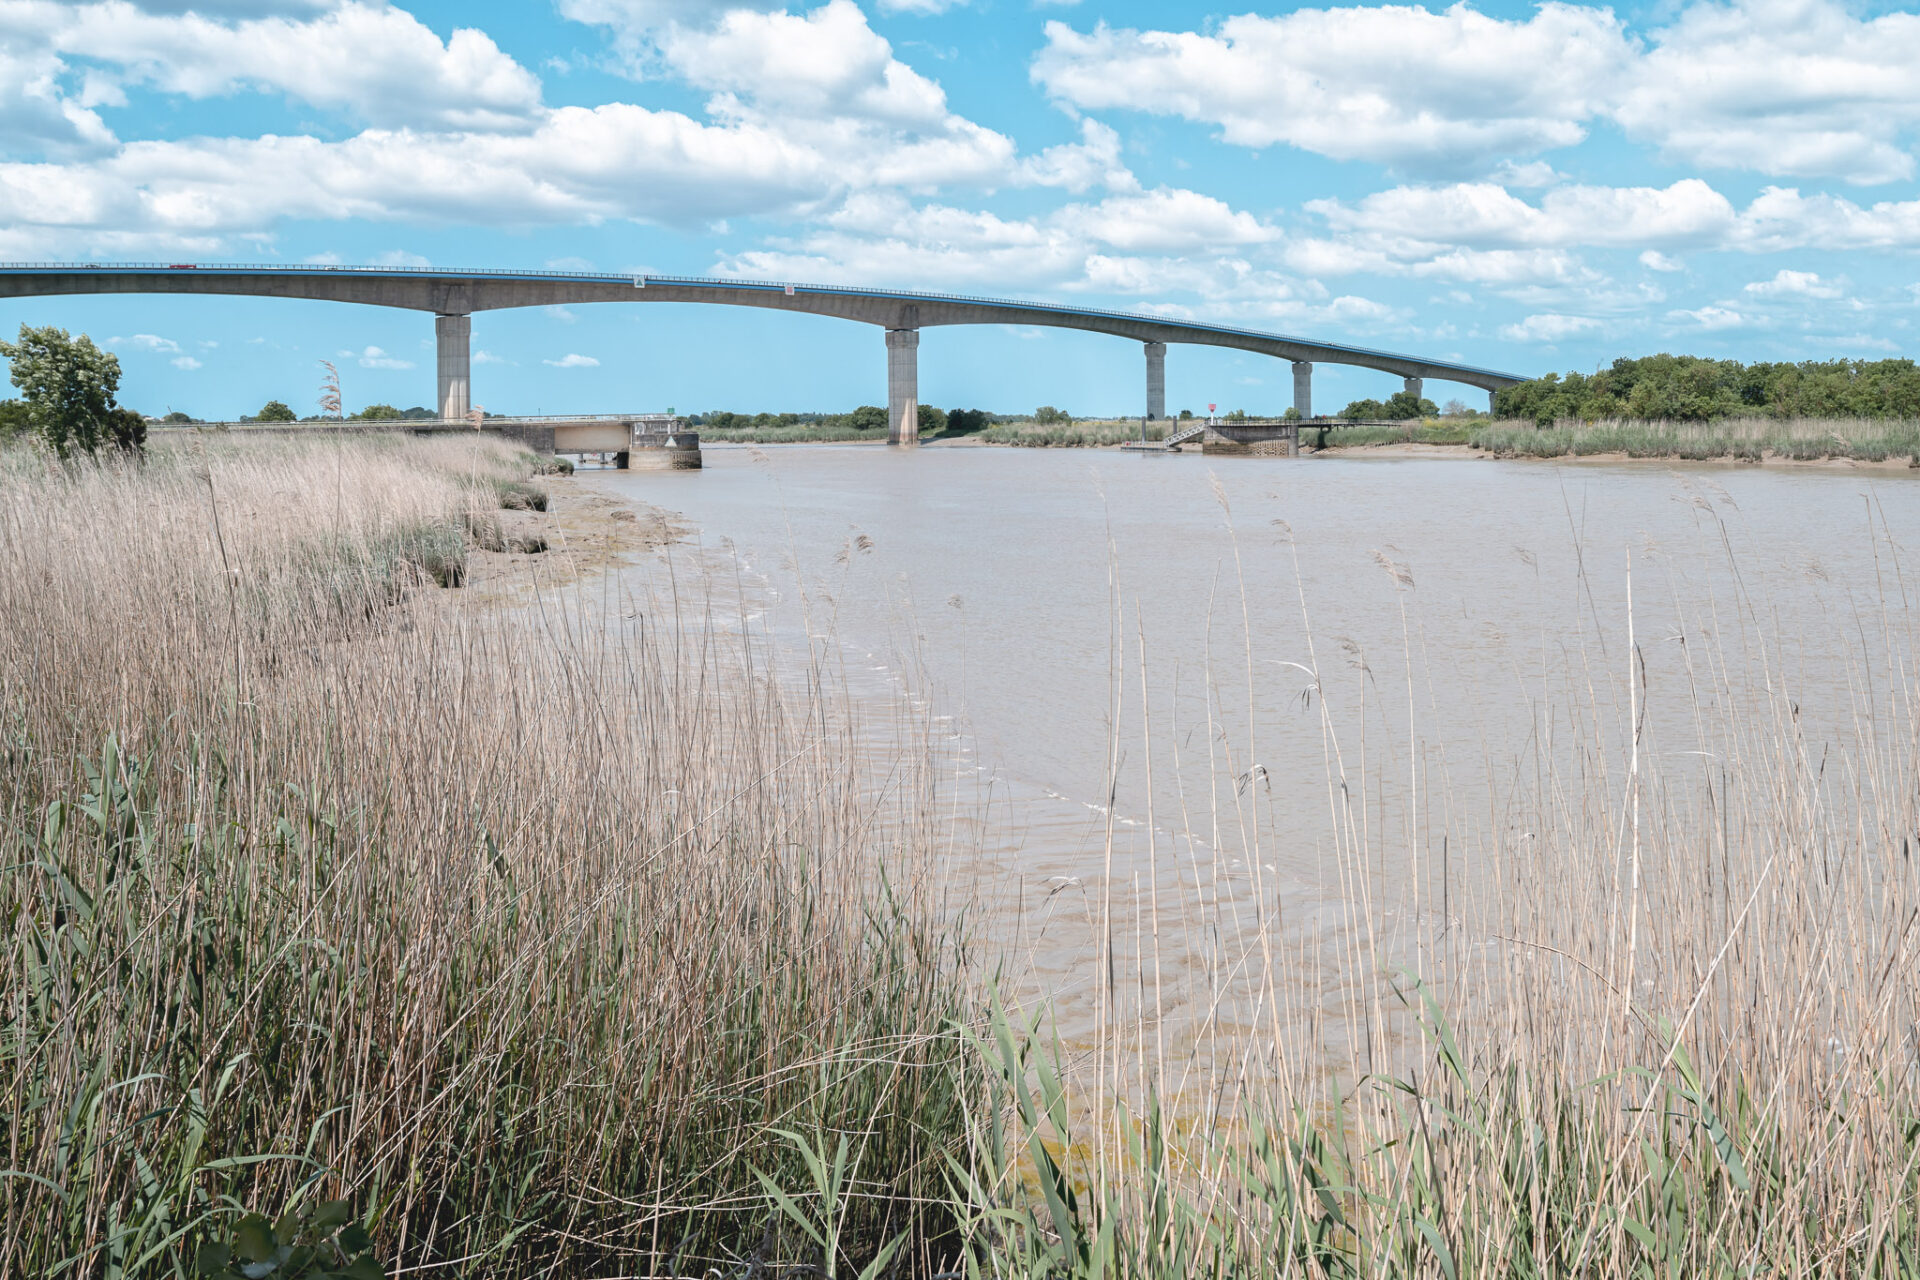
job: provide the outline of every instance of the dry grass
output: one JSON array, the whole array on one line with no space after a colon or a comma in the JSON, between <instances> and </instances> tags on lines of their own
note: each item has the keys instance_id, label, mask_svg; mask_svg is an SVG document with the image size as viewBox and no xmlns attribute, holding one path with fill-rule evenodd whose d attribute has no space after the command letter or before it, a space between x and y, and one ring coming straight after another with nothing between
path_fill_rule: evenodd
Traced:
<instances>
[{"instance_id":1,"label":"dry grass","mask_svg":"<svg viewBox=\"0 0 1920 1280\"><path fill-rule=\"evenodd\" d=\"M1644 422L1638 421L1562 422L1541 430L1527 422L1497 421L1472 431L1471 444L1499 455L1549 457L1623 453L1631 457L1667 457L1692 460L1728 459L1756 462L1766 458L1813 460L1833 458L1873 461L1920 458L1920 422L1897 419L1726 419L1704 422Z\"/></svg>"},{"instance_id":2,"label":"dry grass","mask_svg":"<svg viewBox=\"0 0 1920 1280\"><path fill-rule=\"evenodd\" d=\"M0 1275L170 1273L181 1245L240 1204L273 1212L304 1197L346 1196L375 1223L389 1264L468 1259L455 1272L517 1276L554 1267L649 1270L675 1255L688 1270L754 1251L763 1222L753 1169L787 1177L801 1162L772 1129L856 1134L859 1177L881 1191L854 1206L848 1239L918 1229L916 1202L937 1180L952 1055L953 966L913 897L917 848L882 845L878 827L911 839L920 792L910 766L878 802L830 697L790 697L719 633L560 594L529 610L463 609L427 561L461 545L457 526L531 459L469 442L232 444L159 453L145 469L59 469L14 455L0 484L0 705L6 755L0 818L5 1038L0 1061Z\"/></svg>"},{"instance_id":3,"label":"dry grass","mask_svg":"<svg viewBox=\"0 0 1920 1280\"><path fill-rule=\"evenodd\" d=\"M763 653L684 611L575 590L522 609L466 609L426 563L526 462L473 443L315 443L159 455L145 470L63 470L0 454L0 703L7 774L0 798L0 913L6 920L0 1274L162 1274L172 1244L241 1204L275 1210L303 1195L346 1195L371 1222L389 1263L439 1274L717 1274L851 1275L904 1235L898 1273L997 1276L1912 1276L1920 1273L1920 874L1911 855L1920 823L1920 629L1889 538L1886 577L1825 660L1851 699L1837 729L1807 726L1787 637L1744 595L1682 602L1681 702L1651 717L1640 650L1595 644L1552 679L1511 686L1543 709L1530 755L1470 763L1470 785L1408 751L1341 741L1319 652L1302 674L1323 727L1339 927L1290 930L1262 857L1291 836L1283 808L1249 774L1261 748L1250 634L1211 656L1207 726L1154 725L1138 748L1170 762L1182 742L1203 742L1215 787L1177 816L1137 887L1107 880L1085 966L1098 1036L1077 1056L960 985L966 974L921 877L938 848L922 738L906 723L876 778L852 712L818 668L770 678ZM1146 653L1120 643L1115 708L1152 688ZM1185 835L1251 869L1232 881L1187 862ZM1402 813L1382 801L1388 780L1440 799ZM1185 987L1165 977L1179 947L1201 958ZM1243 698L1247 738L1222 730Z\"/></svg>"}]
</instances>

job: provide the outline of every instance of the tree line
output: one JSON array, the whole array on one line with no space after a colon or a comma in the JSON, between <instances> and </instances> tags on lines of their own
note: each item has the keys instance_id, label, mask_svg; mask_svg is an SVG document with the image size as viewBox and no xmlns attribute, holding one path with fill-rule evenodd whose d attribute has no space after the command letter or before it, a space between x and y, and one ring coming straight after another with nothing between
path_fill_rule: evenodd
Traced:
<instances>
[{"instance_id":1,"label":"tree line","mask_svg":"<svg viewBox=\"0 0 1920 1280\"><path fill-rule=\"evenodd\" d=\"M1739 361L1661 354L1640 358L1622 358L1592 374L1552 374L1497 391L1494 401L1495 416L1530 420L1544 427L1563 420L1639 420L1706 421L1729 417L1796 418L1920 418L1920 366L1906 358L1871 361L1849 359L1743 363Z\"/></svg>"}]
</instances>

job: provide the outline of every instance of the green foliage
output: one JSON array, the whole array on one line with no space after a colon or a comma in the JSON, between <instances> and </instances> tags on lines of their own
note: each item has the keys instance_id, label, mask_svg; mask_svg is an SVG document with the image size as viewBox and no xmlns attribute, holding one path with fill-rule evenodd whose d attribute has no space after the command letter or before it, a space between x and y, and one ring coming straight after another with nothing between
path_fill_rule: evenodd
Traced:
<instances>
[{"instance_id":1,"label":"green foliage","mask_svg":"<svg viewBox=\"0 0 1920 1280\"><path fill-rule=\"evenodd\" d=\"M0 342L0 353L10 361L12 384L21 391L30 424L63 461L79 454L94 457L100 448L128 436L128 429L111 421L120 374L118 357L100 350L85 334L77 338L53 326L38 328L22 325L15 343Z\"/></svg>"},{"instance_id":2,"label":"green foliage","mask_svg":"<svg viewBox=\"0 0 1920 1280\"><path fill-rule=\"evenodd\" d=\"M1221 421L1232 422L1243 422L1247 420L1249 416L1244 409L1236 408L1221 416Z\"/></svg>"},{"instance_id":3,"label":"green foliage","mask_svg":"<svg viewBox=\"0 0 1920 1280\"><path fill-rule=\"evenodd\" d=\"M271 1221L256 1212L239 1217L225 1237L200 1244L195 1257L195 1271L206 1280L385 1280L385 1269L373 1258L373 1240L364 1226L354 1221L347 1201L339 1200L307 1205Z\"/></svg>"},{"instance_id":4,"label":"green foliage","mask_svg":"<svg viewBox=\"0 0 1920 1280\"><path fill-rule=\"evenodd\" d=\"M29 409L24 401L19 399L0 400L0 441L29 432L32 425Z\"/></svg>"},{"instance_id":5,"label":"green foliage","mask_svg":"<svg viewBox=\"0 0 1920 1280\"><path fill-rule=\"evenodd\" d=\"M170 411L160 420L164 423L172 425L185 425L197 421L186 413L179 411Z\"/></svg>"},{"instance_id":6,"label":"green foliage","mask_svg":"<svg viewBox=\"0 0 1920 1280\"><path fill-rule=\"evenodd\" d=\"M122 407L115 407L108 412L105 421L107 436L114 448L124 454L136 454L144 451L147 438L147 423L145 417L137 411Z\"/></svg>"},{"instance_id":7,"label":"green foliage","mask_svg":"<svg viewBox=\"0 0 1920 1280\"><path fill-rule=\"evenodd\" d=\"M1182 421L1188 421L1192 420L1194 416L1192 410L1183 408L1179 411L1178 418Z\"/></svg>"},{"instance_id":8,"label":"green foliage","mask_svg":"<svg viewBox=\"0 0 1920 1280\"><path fill-rule=\"evenodd\" d=\"M1051 405L1044 405L1036 409L1033 416L1035 422L1044 426L1063 425L1072 422L1071 415Z\"/></svg>"},{"instance_id":9,"label":"green foliage","mask_svg":"<svg viewBox=\"0 0 1920 1280\"><path fill-rule=\"evenodd\" d=\"M1744 363L1663 353L1638 359L1621 358L1596 374L1552 374L1497 391L1494 403L1495 417L1528 420L1545 427L1561 421L1627 420L1701 422L1731 417L1804 418L1920 418L1920 368L1911 359L1805 361L1797 363Z\"/></svg>"},{"instance_id":10,"label":"green foliage","mask_svg":"<svg viewBox=\"0 0 1920 1280\"><path fill-rule=\"evenodd\" d=\"M948 423L948 416L946 412L930 405L922 404L917 407L917 429L920 434L931 434L944 431Z\"/></svg>"},{"instance_id":11,"label":"green foliage","mask_svg":"<svg viewBox=\"0 0 1920 1280\"><path fill-rule=\"evenodd\" d=\"M886 430L888 424L888 411L885 407L870 405L856 407L848 417L848 424L853 430L868 431Z\"/></svg>"},{"instance_id":12,"label":"green foliage","mask_svg":"<svg viewBox=\"0 0 1920 1280\"><path fill-rule=\"evenodd\" d=\"M385 404L373 404L367 406L352 416L353 419L367 421L394 421L403 420L406 416L402 411L391 405Z\"/></svg>"},{"instance_id":13,"label":"green foliage","mask_svg":"<svg viewBox=\"0 0 1920 1280\"><path fill-rule=\"evenodd\" d=\"M954 408L946 414L946 434L953 436L974 434L984 430L991 424L991 416L984 410Z\"/></svg>"},{"instance_id":14,"label":"green foliage","mask_svg":"<svg viewBox=\"0 0 1920 1280\"><path fill-rule=\"evenodd\" d=\"M1336 417L1350 420L1371 421L1407 421L1438 415L1439 410L1432 401L1403 390L1395 393L1385 401L1370 398L1357 400L1348 404Z\"/></svg>"},{"instance_id":15,"label":"green foliage","mask_svg":"<svg viewBox=\"0 0 1920 1280\"><path fill-rule=\"evenodd\" d=\"M291 422L296 420L296 415L286 403L278 400L269 400L250 420L257 422Z\"/></svg>"}]
</instances>

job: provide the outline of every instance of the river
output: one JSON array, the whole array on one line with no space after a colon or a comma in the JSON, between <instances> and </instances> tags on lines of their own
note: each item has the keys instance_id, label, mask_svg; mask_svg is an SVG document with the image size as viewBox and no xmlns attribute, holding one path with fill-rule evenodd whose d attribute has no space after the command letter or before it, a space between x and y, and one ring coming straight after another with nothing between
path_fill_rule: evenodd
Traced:
<instances>
[{"instance_id":1,"label":"river","mask_svg":"<svg viewBox=\"0 0 1920 1280\"><path fill-rule=\"evenodd\" d=\"M1910 730L1898 681L1913 648L1900 558L1920 530L1920 473L1875 469L1494 461L1465 455L1263 459L999 447L709 446L702 473L582 473L593 486L677 513L696 531L673 555L717 581L737 576L782 647L830 651L857 697L913 697L950 733L961 824L955 890L1007 964L1006 982L1056 1000L1072 1036L1096 1037L1102 939L1139 980L1133 1032L1251 1020L1249 1000L1337 1017L1356 969L1411 965L1475 903L1509 892L1512 863L1487 853L1532 839L1522 792L1581 776L1606 805L1633 759L1684 786L1729 740L1767 734L1783 713L1815 747L1858 736ZM1247 929L1248 916L1273 923L1292 949L1283 967ZM1264 995L1223 996L1253 968Z\"/></svg>"}]
</instances>

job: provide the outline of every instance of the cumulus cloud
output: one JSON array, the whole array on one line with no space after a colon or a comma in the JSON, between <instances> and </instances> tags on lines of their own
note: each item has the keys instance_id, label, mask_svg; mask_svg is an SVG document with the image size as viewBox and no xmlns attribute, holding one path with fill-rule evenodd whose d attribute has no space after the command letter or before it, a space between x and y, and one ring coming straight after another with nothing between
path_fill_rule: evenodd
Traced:
<instances>
[{"instance_id":1,"label":"cumulus cloud","mask_svg":"<svg viewBox=\"0 0 1920 1280\"><path fill-rule=\"evenodd\" d=\"M1609 121L1684 163L1788 177L1831 177L1864 184L1912 177L1914 160L1902 143L1920 124L1920 15L1898 12L1865 19L1835 0L1744 0L1686 5L1671 24L1640 37L1626 30L1611 9L1549 1L1524 18L1496 19L1460 2L1438 13L1415 5L1302 9L1281 16L1234 16L1205 32L1074 27L1051 21L1031 74L1057 101L1072 109L1120 108L1170 114L1215 126L1225 141L1254 148L1284 144L1343 160L1367 160L1437 177L1489 173L1500 163L1508 185L1523 185L1516 159L1582 142L1595 121Z\"/></svg>"},{"instance_id":2,"label":"cumulus cloud","mask_svg":"<svg viewBox=\"0 0 1920 1280\"><path fill-rule=\"evenodd\" d=\"M119 78L197 99L231 94L243 89L279 92L317 106L342 109L376 123L469 129L523 127L540 103L539 81L478 29L456 29L444 43L412 14L388 4L352 2L309 16L268 15L227 22L196 5L182 12L154 12L125 0L56 5L46 0L5 0L0 5L0 29L25 32L50 53L105 68Z\"/></svg>"},{"instance_id":3,"label":"cumulus cloud","mask_svg":"<svg viewBox=\"0 0 1920 1280\"><path fill-rule=\"evenodd\" d=\"M1590 317L1551 313L1529 315L1518 323L1505 326L1501 329L1501 336L1513 341L1535 343L1555 343L1592 332L1600 327L1600 321Z\"/></svg>"},{"instance_id":4,"label":"cumulus cloud","mask_svg":"<svg viewBox=\"0 0 1920 1280\"><path fill-rule=\"evenodd\" d=\"M115 336L107 339L106 346L162 354L177 354L182 350L176 341L157 335L141 333L125 337Z\"/></svg>"},{"instance_id":5,"label":"cumulus cloud","mask_svg":"<svg viewBox=\"0 0 1920 1280\"><path fill-rule=\"evenodd\" d=\"M1740 313L1724 306L1708 305L1696 309L1674 310L1667 313L1668 320L1707 331L1718 331L1746 327L1750 322L1748 318Z\"/></svg>"},{"instance_id":6,"label":"cumulus cloud","mask_svg":"<svg viewBox=\"0 0 1920 1280\"><path fill-rule=\"evenodd\" d=\"M361 368L403 370L414 368L414 362L393 356L377 346L369 345L360 352L341 350L338 354L340 359L355 359Z\"/></svg>"},{"instance_id":7,"label":"cumulus cloud","mask_svg":"<svg viewBox=\"0 0 1920 1280\"><path fill-rule=\"evenodd\" d=\"M203 368L202 362L193 356L183 355L175 358L170 361L173 366L184 371L193 371Z\"/></svg>"},{"instance_id":8,"label":"cumulus cloud","mask_svg":"<svg viewBox=\"0 0 1920 1280\"><path fill-rule=\"evenodd\" d=\"M1684 270L1684 263L1677 258L1649 248L1639 255L1638 260L1642 265L1652 270L1668 273Z\"/></svg>"},{"instance_id":9,"label":"cumulus cloud","mask_svg":"<svg viewBox=\"0 0 1920 1280\"><path fill-rule=\"evenodd\" d=\"M1056 20L1045 25L1046 44L1033 62L1032 76L1054 99L1078 109L1144 109L1216 125L1225 141L1255 148L1284 143L1338 159L1369 160L1419 172L1444 173L1484 169L1497 161L1579 143L1587 134L1585 122L1602 110L1634 52L1617 18L1608 10L1547 2L1526 20L1497 20L1460 3L1437 14L1413 5L1301 10L1272 18L1249 14L1227 19L1209 33L1116 29L1101 24L1084 33Z\"/></svg>"},{"instance_id":10,"label":"cumulus cloud","mask_svg":"<svg viewBox=\"0 0 1920 1280\"><path fill-rule=\"evenodd\" d=\"M1920 122L1920 80L1912 71L1920 59L1920 15L1902 11L1864 20L1833 0L1741 0L1730 4L1695 4L1683 9L1674 24L1658 32L1612 114L1630 135L1651 140L1676 159L1707 167L1748 169L1769 175L1835 177L1864 184L1911 178L1914 160L1897 142Z\"/></svg>"},{"instance_id":11,"label":"cumulus cloud","mask_svg":"<svg viewBox=\"0 0 1920 1280\"><path fill-rule=\"evenodd\" d=\"M1843 290L1837 282L1824 280L1816 273L1782 268L1769 280L1751 282L1743 287L1746 293L1764 297L1798 297L1827 300L1841 298Z\"/></svg>"},{"instance_id":12,"label":"cumulus cloud","mask_svg":"<svg viewBox=\"0 0 1920 1280\"><path fill-rule=\"evenodd\" d=\"M596 358L577 353L570 353L557 360L553 359L544 359L543 363L553 367L566 369L599 367L600 361Z\"/></svg>"}]
</instances>

